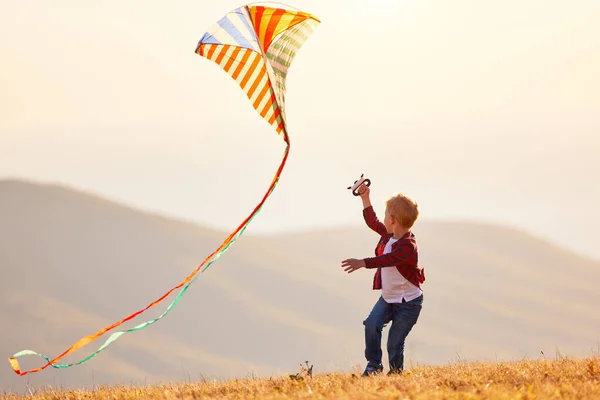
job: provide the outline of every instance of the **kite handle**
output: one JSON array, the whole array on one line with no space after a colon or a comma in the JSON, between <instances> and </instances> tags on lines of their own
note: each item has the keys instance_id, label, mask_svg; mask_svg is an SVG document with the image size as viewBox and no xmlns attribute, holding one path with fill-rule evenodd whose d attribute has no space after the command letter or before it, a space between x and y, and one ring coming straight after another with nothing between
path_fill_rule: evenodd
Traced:
<instances>
[{"instance_id":1,"label":"kite handle","mask_svg":"<svg viewBox=\"0 0 600 400\"><path fill-rule=\"evenodd\" d=\"M361 174L360 178L355 181L354 181L353 185L347 187L347 189L352 190L352 194L355 196L359 196L360 194L356 191L363 185L364 185L368 187L372 184L371 183L370 179L366 178L364 178L364 174Z\"/></svg>"}]
</instances>

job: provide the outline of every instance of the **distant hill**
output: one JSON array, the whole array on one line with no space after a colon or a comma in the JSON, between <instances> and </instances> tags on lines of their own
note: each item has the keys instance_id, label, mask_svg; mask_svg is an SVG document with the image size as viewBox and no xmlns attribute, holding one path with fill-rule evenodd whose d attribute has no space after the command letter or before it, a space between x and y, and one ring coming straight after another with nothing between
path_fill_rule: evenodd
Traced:
<instances>
[{"instance_id":1,"label":"distant hill","mask_svg":"<svg viewBox=\"0 0 600 400\"><path fill-rule=\"evenodd\" d=\"M377 236L362 226L270 236L244 235L198 279L171 313L160 322L140 332L124 336L89 363L64 370L48 369L24 378L16 377L6 362L0 373L0 387L22 390L24 383L75 386L109 383L138 383L216 377L280 374L298 370L298 364L308 359L318 372L363 367L363 321L379 294L371 290L372 270L346 275L340 267L342 258L372 256ZM16 181L0 181L0 269L1 323L0 350L6 357L25 348L56 357L76 340L147 305L186 277L229 234L141 211L66 187ZM442 364L457 358L480 359L539 358L541 351L552 357L557 350L564 354L587 356L600 344L600 290L600 264L582 258L528 234L507 227L457 222L419 222L414 230L419 242L421 260L426 269L425 304L421 321L412 332L407 347L407 362ZM174 296L125 326L129 327L161 314ZM101 344L103 337L60 362L73 362L88 355ZM22 368L38 367L42 359L20 358ZM357 223L361 223L361 212L357 207Z\"/></svg>"}]
</instances>

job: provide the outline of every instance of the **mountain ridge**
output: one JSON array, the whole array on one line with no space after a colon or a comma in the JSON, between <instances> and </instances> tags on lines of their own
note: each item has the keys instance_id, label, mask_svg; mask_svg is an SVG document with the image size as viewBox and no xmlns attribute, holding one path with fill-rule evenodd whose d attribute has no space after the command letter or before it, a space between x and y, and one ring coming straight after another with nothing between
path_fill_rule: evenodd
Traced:
<instances>
[{"instance_id":1,"label":"mountain ridge","mask_svg":"<svg viewBox=\"0 0 600 400\"><path fill-rule=\"evenodd\" d=\"M191 228L196 228L210 232L216 235L228 235L229 231L225 229L209 226L194 220L180 217L173 214L142 208L124 201L110 198L92 190L82 189L65 183L21 178L0 178L0 191L3 185L38 190L58 190L64 195L82 196L79 198L103 204L109 204L113 207L127 210L160 220L186 225ZM538 243L552 246L569 253L573 256L589 262L596 263L600 261L590 256L581 253L563 244L558 240L551 240L519 226L478 219L462 218L439 218L431 219L421 216L416 225L434 225L440 228L448 227L456 229L461 227L478 228L484 229L489 228L504 231L508 234L518 234L527 239L532 239ZM353 224L343 225L319 226L311 228L303 228L274 232L268 232L244 233L245 237L272 239L282 235L291 238L307 235L322 235L341 234L345 231L363 229L365 225L362 221L361 209L357 207L357 222ZM384 212L382 210L377 211L378 213Z\"/></svg>"}]
</instances>

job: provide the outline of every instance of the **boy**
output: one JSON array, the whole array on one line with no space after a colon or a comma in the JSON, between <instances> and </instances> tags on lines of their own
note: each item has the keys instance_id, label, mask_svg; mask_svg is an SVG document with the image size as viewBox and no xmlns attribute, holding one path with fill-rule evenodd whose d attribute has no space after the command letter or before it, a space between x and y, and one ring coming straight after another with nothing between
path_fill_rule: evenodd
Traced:
<instances>
[{"instance_id":1,"label":"boy","mask_svg":"<svg viewBox=\"0 0 600 400\"><path fill-rule=\"evenodd\" d=\"M425 281L423 269L418 266L418 251L415 236L410 230L419 216L418 204L413 200L402 194L395 195L386 202L385 218L383 223L379 221L371 204L369 187L361 186L358 191L363 203L363 216L368 227L381 235L375 251L376 257L361 259L347 259L342 262L342 266L348 274L361 268L376 269L373 284L373 290L382 290L382 294L364 323L365 329L365 356L368 362L363 376L379 374L383 371L381 342L382 330L389 322L393 321L389 331L387 347L390 368L388 375L401 374L404 368L404 347L406 338L418 319L422 308L423 294L420 285Z\"/></svg>"}]
</instances>

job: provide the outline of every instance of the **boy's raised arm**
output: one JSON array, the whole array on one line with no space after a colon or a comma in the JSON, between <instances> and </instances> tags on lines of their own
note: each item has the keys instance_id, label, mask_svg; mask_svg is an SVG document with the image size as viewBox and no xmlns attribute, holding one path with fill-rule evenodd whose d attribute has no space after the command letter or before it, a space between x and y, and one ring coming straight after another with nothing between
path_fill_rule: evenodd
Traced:
<instances>
[{"instance_id":1,"label":"boy's raised arm","mask_svg":"<svg viewBox=\"0 0 600 400\"><path fill-rule=\"evenodd\" d=\"M369 206L363 208L363 216L368 227L379 234L379 235L383 236L387 234L387 230L384 225L377 217L373 208L370 204Z\"/></svg>"},{"instance_id":2,"label":"boy's raised arm","mask_svg":"<svg viewBox=\"0 0 600 400\"><path fill-rule=\"evenodd\" d=\"M368 227L382 236L387 234L387 230L384 225L377 217L370 200L370 188L365 186L361 186L358 191L362 200L363 206L363 216Z\"/></svg>"},{"instance_id":3,"label":"boy's raised arm","mask_svg":"<svg viewBox=\"0 0 600 400\"><path fill-rule=\"evenodd\" d=\"M358 190L361 195L361 199L363 204L363 209L365 209L372 206L370 199L370 192L368 187L362 187ZM360 190L363 189L365 190Z\"/></svg>"}]
</instances>

